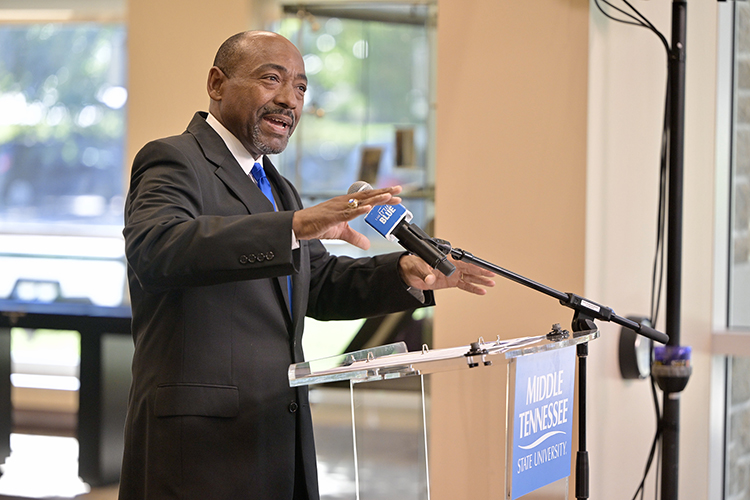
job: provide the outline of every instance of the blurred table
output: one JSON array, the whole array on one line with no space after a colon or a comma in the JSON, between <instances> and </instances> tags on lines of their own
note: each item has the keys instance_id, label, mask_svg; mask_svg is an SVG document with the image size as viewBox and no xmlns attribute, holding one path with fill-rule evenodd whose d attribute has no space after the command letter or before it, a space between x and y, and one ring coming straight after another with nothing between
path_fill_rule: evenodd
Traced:
<instances>
[{"instance_id":1,"label":"blurred table","mask_svg":"<svg viewBox=\"0 0 750 500\"><path fill-rule=\"evenodd\" d=\"M129 307L104 307L81 303L43 303L0 300L0 461L10 454L9 437L12 429L10 329L14 327L34 329L71 330L80 332L81 344L79 405L76 437L79 443L79 475L88 485L95 486L116 483L119 479L123 445L123 433L131 375L130 371L133 349L131 335L131 312Z\"/></svg>"}]
</instances>

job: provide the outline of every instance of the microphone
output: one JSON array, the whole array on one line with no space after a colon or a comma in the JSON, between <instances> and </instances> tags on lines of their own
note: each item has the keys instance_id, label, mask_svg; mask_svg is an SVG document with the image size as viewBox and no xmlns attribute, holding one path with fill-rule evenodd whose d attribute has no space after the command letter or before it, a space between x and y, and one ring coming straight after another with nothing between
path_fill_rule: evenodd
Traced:
<instances>
[{"instance_id":1,"label":"microphone","mask_svg":"<svg viewBox=\"0 0 750 500\"><path fill-rule=\"evenodd\" d=\"M410 223L413 217L412 213L399 203L398 205L382 205L376 206L365 216L365 222L387 239L397 243L407 250L417 255L433 268L441 272L446 276L450 276L456 268L436 246L431 237L415 224ZM372 186L365 181L357 181L350 186L346 194L352 194L358 192L372 190Z\"/></svg>"}]
</instances>

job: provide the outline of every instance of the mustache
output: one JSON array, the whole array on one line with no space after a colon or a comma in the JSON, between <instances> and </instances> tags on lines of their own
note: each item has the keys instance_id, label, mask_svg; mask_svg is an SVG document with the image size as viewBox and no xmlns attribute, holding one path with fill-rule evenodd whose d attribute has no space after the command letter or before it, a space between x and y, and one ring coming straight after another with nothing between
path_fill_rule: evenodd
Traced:
<instances>
[{"instance_id":1,"label":"mustache","mask_svg":"<svg viewBox=\"0 0 750 500\"><path fill-rule=\"evenodd\" d=\"M290 131L292 130L296 123L296 119L294 114L291 110L279 107L266 107L268 106L262 108L260 114L260 119L267 115L280 115L288 117L291 121Z\"/></svg>"}]
</instances>

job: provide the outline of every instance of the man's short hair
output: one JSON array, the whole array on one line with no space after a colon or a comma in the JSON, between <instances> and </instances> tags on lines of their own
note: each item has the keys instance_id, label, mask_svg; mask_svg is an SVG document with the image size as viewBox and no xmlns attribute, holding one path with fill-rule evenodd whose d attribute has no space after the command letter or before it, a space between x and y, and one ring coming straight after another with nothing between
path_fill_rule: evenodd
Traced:
<instances>
[{"instance_id":1,"label":"man's short hair","mask_svg":"<svg viewBox=\"0 0 750 500\"><path fill-rule=\"evenodd\" d=\"M247 32L242 32L234 35L229 38L221 45L216 54L213 65L219 68L225 75L230 76L233 72L240 59L242 52L242 45L244 40L247 35Z\"/></svg>"}]
</instances>

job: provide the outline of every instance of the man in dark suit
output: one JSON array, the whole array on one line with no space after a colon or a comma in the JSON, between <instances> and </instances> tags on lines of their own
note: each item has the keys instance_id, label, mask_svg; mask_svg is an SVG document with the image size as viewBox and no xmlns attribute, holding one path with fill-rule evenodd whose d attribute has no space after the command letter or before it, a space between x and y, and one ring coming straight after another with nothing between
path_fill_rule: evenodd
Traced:
<instances>
[{"instance_id":1,"label":"man in dark suit","mask_svg":"<svg viewBox=\"0 0 750 500\"><path fill-rule=\"evenodd\" d=\"M493 284L490 273L457 261L458 271L448 279L411 254L393 254L361 259L329 256L318 238L337 238L367 249L369 240L349 227L348 221L364 214L374 205L399 203L400 186L338 197L305 209L296 191L264 155L281 153L301 117L306 81L302 56L289 40L269 32L249 32L236 35L223 44L208 75L209 114L197 113L183 134L151 142L135 158L127 201L125 229L135 348L120 490L120 499L250 499L271 500L318 499L318 492L310 408L306 388L290 388L287 376L289 364L303 360L301 341L304 315L326 320L375 316L434 303L431 290L455 286L480 295ZM273 201L266 197L252 172L256 161L261 162L271 186Z\"/></svg>"}]
</instances>

